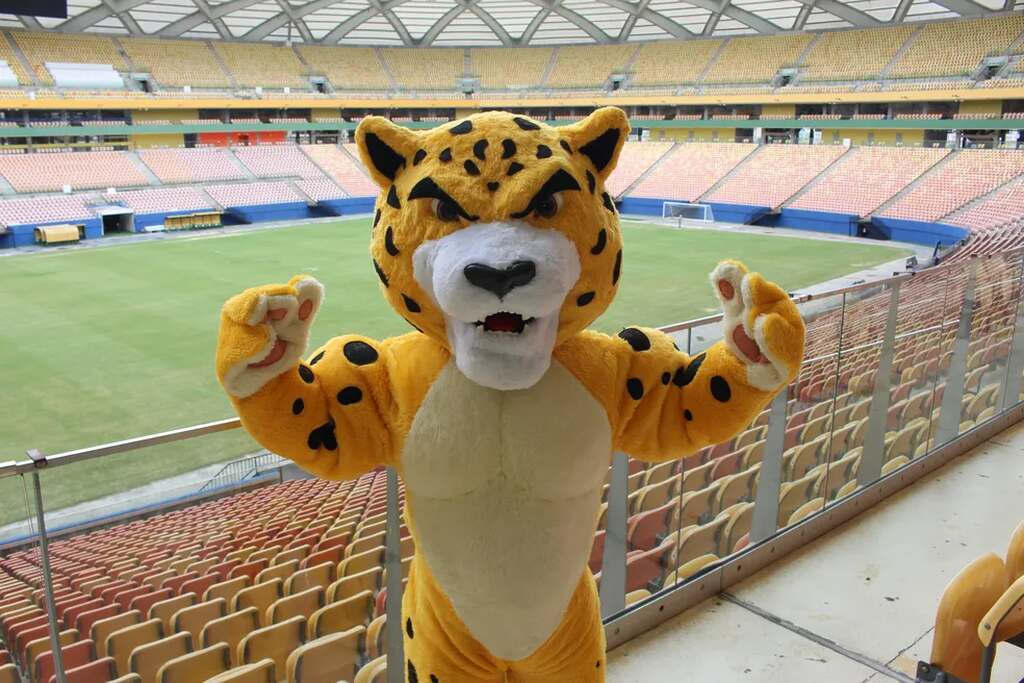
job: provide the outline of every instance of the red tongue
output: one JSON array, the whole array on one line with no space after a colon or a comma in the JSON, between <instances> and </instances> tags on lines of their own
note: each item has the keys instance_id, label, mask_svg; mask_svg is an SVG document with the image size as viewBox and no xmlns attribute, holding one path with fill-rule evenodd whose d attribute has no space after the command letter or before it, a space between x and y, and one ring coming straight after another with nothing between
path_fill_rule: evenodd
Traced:
<instances>
[{"instance_id":1,"label":"red tongue","mask_svg":"<svg viewBox=\"0 0 1024 683\"><path fill-rule=\"evenodd\" d=\"M519 330L521 319L518 315L507 313L499 313L488 316L485 320L485 326L488 330L504 332L515 332Z\"/></svg>"}]
</instances>

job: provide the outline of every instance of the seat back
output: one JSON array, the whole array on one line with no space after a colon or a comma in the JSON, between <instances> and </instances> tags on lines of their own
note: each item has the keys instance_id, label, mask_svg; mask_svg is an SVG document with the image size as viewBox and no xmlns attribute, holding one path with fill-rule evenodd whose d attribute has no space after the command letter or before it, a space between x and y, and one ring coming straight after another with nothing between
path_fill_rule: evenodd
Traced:
<instances>
[{"instance_id":1,"label":"seat back","mask_svg":"<svg viewBox=\"0 0 1024 683\"><path fill-rule=\"evenodd\" d=\"M285 583L285 594L292 595L314 587L320 587L326 590L336 578L336 563L328 561L306 568L294 573Z\"/></svg>"},{"instance_id":2,"label":"seat back","mask_svg":"<svg viewBox=\"0 0 1024 683\"><path fill-rule=\"evenodd\" d=\"M318 638L330 634L347 631L355 627L364 625L372 613L374 606L374 599L372 591L366 589L360 593L340 601L324 606L313 613L309 619L309 632L311 637Z\"/></svg>"},{"instance_id":3,"label":"seat back","mask_svg":"<svg viewBox=\"0 0 1024 683\"><path fill-rule=\"evenodd\" d=\"M386 683L387 678L386 669L386 656L381 656L369 662L362 667L357 674L353 683Z\"/></svg>"},{"instance_id":4,"label":"seat back","mask_svg":"<svg viewBox=\"0 0 1024 683\"><path fill-rule=\"evenodd\" d=\"M203 681L229 670L231 666L230 653L230 647L225 643L218 643L211 646L170 659L161 666L156 677L156 683L192 683L196 681Z\"/></svg>"},{"instance_id":5,"label":"seat back","mask_svg":"<svg viewBox=\"0 0 1024 683\"><path fill-rule=\"evenodd\" d=\"M352 680L359 663L365 627L359 626L346 631L332 634L318 638L296 648L287 658L287 683L317 683L324 681Z\"/></svg>"},{"instance_id":6,"label":"seat back","mask_svg":"<svg viewBox=\"0 0 1024 683\"><path fill-rule=\"evenodd\" d=\"M225 580L210 586L203 595L203 600L206 601L222 598L231 606L233 597L241 590L252 584L249 576L241 576L236 578Z\"/></svg>"},{"instance_id":7,"label":"seat back","mask_svg":"<svg viewBox=\"0 0 1024 683\"><path fill-rule=\"evenodd\" d=\"M183 632L138 646L130 653L128 667L131 672L139 674L144 683L156 683L159 670L166 662L191 652L193 648L191 633Z\"/></svg>"},{"instance_id":8,"label":"seat back","mask_svg":"<svg viewBox=\"0 0 1024 683\"><path fill-rule=\"evenodd\" d=\"M42 655L52 650L52 643L49 634L30 642L26 645L24 653L24 660L30 671L34 669L36 660ZM77 642L79 639L79 632L75 629L69 629L59 633L58 640L61 647Z\"/></svg>"},{"instance_id":9,"label":"seat back","mask_svg":"<svg viewBox=\"0 0 1024 683\"><path fill-rule=\"evenodd\" d=\"M206 680L206 683L276 683L277 679L276 672L276 666L273 660L266 659L255 663L234 668Z\"/></svg>"},{"instance_id":10,"label":"seat back","mask_svg":"<svg viewBox=\"0 0 1024 683\"><path fill-rule=\"evenodd\" d=\"M89 663L94 658L94 646L93 641L85 639L60 648L64 670L75 668ZM41 653L35 660L33 667L33 681L37 682L48 681L55 673L55 664L52 650Z\"/></svg>"},{"instance_id":11,"label":"seat back","mask_svg":"<svg viewBox=\"0 0 1024 683\"><path fill-rule=\"evenodd\" d=\"M259 628L259 617L256 608L247 608L210 621L202 628L200 640L202 647L208 647L219 642L226 643L231 649L231 661L233 666L238 663L237 654L237 646L245 636Z\"/></svg>"},{"instance_id":12,"label":"seat back","mask_svg":"<svg viewBox=\"0 0 1024 683\"><path fill-rule=\"evenodd\" d=\"M193 593L188 593L170 598L154 603L149 610L148 617L160 619L163 625L165 633L173 633L171 619L177 612L187 607L193 606L197 600L197 596Z\"/></svg>"},{"instance_id":13,"label":"seat back","mask_svg":"<svg viewBox=\"0 0 1024 683\"><path fill-rule=\"evenodd\" d=\"M181 609L172 615L170 623L170 631L175 633L186 631L191 633L195 644L200 643L200 635L204 626L211 621L227 615L227 605L223 597L195 604Z\"/></svg>"},{"instance_id":14,"label":"seat back","mask_svg":"<svg viewBox=\"0 0 1024 683\"><path fill-rule=\"evenodd\" d=\"M0 683L21 683L21 679L17 669L14 664L6 664L1 666L0 667Z\"/></svg>"},{"instance_id":15,"label":"seat back","mask_svg":"<svg viewBox=\"0 0 1024 683\"><path fill-rule=\"evenodd\" d=\"M340 578L329 586L327 592L327 602L331 603L354 596L365 590L376 591L380 584L384 568L377 566L358 573Z\"/></svg>"},{"instance_id":16,"label":"seat back","mask_svg":"<svg viewBox=\"0 0 1024 683\"><path fill-rule=\"evenodd\" d=\"M276 578L264 583L255 585L239 590L231 601L232 611L236 611L250 607L258 609L260 626L267 625L266 613L271 604L283 596L283 583L281 579Z\"/></svg>"},{"instance_id":17,"label":"seat back","mask_svg":"<svg viewBox=\"0 0 1024 683\"><path fill-rule=\"evenodd\" d=\"M137 611L129 611L105 618L97 620L93 623L89 632L89 637L95 644L98 657L107 657L107 637L113 633L128 626L140 623L143 616ZM83 619L87 616L83 614Z\"/></svg>"},{"instance_id":18,"label":"seat back","mask_svg":"<svg viewBox=\"0 0 1024 683\"><path fill-rule=\"evenodd\" d=\"M266 624L279 623L295 616L301 616L308 620L312 614L324 605L324 590L318 586L281 598L268 607L266 615Z\"/></svg>"},{"instance_id":19,"label":"seat back","mask_svg":"<svg viewBox=\"0 0 1024 683\"><path fill-rule=\"evenodd\" d=\"M112 657L104 657L76 667L72 668L65 665L65 671L67 683L103 683L107 681L112 681L117 678L116 665ZM57 683L56 675L52 674L46 683Z\"/></svg>"},{"instance_id":20,"label":"seat back","mask_svg":"<svg viewBox=\"0 0 1024 683\"><path fill-rule=\"evenodd\" d=\"M1008 574L1008 579L1012 582L1024 575L1024 520L1015 529L1011 536L1006 556L1005 563Z\"/></svg>"},{"instance_id":21,"label":"seat back","mask_svg":"<svg viewBox=\"0 0 1024 683\"><path fill-rule=\"evenodd\" d=\"M237 648L238 661L242 663L253 663L263 659L269 659L273 660L278 671L285 671L286 660L289 654L304 642L306 630L306 619L300 616L288 620L258 629L243 637Z\"/></svg>"},{"instance_id":22,"label":"seat back","mask_svg":"<svg viewBox=\"0 0 1024 683\"><path fill-rule=\"evenodd\" d=\"M130 672L129 661L131 655L135 648L158 640L163 637L162 624L159 619L152 619L120 629L107 636L106 645L107 654L114 658L119 676Z\"/></svg>"}]
</instances>

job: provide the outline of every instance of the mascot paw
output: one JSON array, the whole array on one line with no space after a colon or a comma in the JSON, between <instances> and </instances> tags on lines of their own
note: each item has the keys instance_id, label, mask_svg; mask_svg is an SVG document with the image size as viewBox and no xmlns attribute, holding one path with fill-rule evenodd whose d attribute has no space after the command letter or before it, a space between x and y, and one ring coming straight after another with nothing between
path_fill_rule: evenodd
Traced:
<instances>
[{"instance_id":1,"label":"mascot paw","mask_svg":"<svg viewBox=\"0 0 1024 683\"><path fill-rule=\"evenodd\" d=\"M286 285L269 285L250 289L228 300L223 306L217 356L217 376L228 392L235 397L244 398L256 392L272 379L293 367L306 351L310 329L323 298L323 286L311 276L296 276Z\"/></svg>"},{"instance_id":2,"label":"mascot paw","mask_svg":"<svg viewBox=\"0 0 1024 683\"><path fill-rule=\"evenodd\" d=\"M804 340L804 324L797 308L786 292L777 285L766 280L758 273L750 273L742 263L735 261L724 261L715 268L710 277L713 288L724 310L723 333L726 346L746 365L749 384L765 391L773 391L796 377L803 356Z\"/></svg>"}]
</instances>

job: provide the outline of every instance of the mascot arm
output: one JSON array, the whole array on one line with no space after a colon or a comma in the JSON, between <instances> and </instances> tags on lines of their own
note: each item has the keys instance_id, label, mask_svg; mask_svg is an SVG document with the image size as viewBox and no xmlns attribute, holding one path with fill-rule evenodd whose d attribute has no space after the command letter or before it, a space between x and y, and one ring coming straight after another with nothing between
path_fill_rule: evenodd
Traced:
<instances>
[{"instance_id":1,"label":"mascot arm","mask_svg":"<svg viewBox=\"0 0 1024 683\"><path fill-rule=\"evenodd\" d=\"M727 440L749 424L783 386L796 377L803 354L804 324L796 307L783 290L735 261L722 262L711 274L712 286L724 309L724 339L694 357L677 350L670 336L654 329L626 328L616 338L592 332L582 333L565 344L561 357L566 365L576 367L579 377L605 406L612 424L615 448L641 460L657 462L686 456L706 446Z\"/></svg>"},{"instance_id":2,"label":"mascot arm","mask_svg":"<svg viewBox=\"0 0 1024 683\"><path fill-rule=\"evenodd\" d=\"M389 368L394 364L393 347L401 338L378 342L359 336L336 337L312 354L307 363L300 361L308 343L309 331L323 297L322 285L309 276L296 276L286 285L269 285L248 290L228 300L223 307L217 353L217 376L236 408L244 427L266 448L296 462L302 468L324 479L349 479L394 460L396 411L392 397Z\"/></svg>"}]
</instances>

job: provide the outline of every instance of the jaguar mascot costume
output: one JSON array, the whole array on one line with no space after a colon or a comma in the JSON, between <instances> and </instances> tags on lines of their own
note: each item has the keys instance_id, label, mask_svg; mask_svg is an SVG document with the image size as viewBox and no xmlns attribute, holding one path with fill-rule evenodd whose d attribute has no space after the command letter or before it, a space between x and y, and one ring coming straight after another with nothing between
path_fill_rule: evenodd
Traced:
<instances>
[{"instance_id":1,"label":"jaguar mascot costume","mask_svg":"<svg viewBox=\"0 0 1024 683\"><path fill-rule=\"evenodd\" d=\"M371 259L385 297L416 331L382 341L354 334L332 338L303 361L311 328L324 295L322 286L309 275L244 291L223 306L216 362L217 374L248 431L263 445L323 479L350 479L383 465L395 467L406 484L406 519L417 549L402 602L408 681L557 683L604 681L605 649L596 585L587 565L611 454L616 449L649 463L678 458L736 435L796 375L803 353L804 328L799 312L783 290L734 261L723 261L710 276L724 311L724 339L703 353L688 357L664 332L631 326L613 337L585 329L613 302L623 269L622 237L615 207L605 187L630 128L618 108L601 108L579 123L558 128L505 112L481 113L425 132L411 131L376 116L363 119L355 135L361 159L381 190L373 220Z\"/></svg>"}]
</instances>

